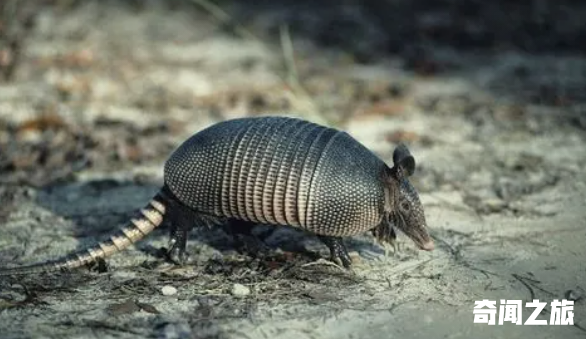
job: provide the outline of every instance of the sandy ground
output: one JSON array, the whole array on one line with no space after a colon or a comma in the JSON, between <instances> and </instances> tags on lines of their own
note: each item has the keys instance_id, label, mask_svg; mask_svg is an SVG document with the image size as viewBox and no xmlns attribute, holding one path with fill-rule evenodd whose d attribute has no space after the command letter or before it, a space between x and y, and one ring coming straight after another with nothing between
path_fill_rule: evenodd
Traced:
<instances>
[{"instance_id":1,"label":"sandy ground","mask_svg":"<svg viewBox=\"0 0 586 339\"><path fill-rule=\"evenodd\" d=\"M13 338L568 338L586 338L586 209L586 95L586 58L571 48L558 53L524 53L515 48L459 49L440 44L396 53L383 53L364 64L363 55L381 42L366 24L364 43L358 53L339 47L325 47L306 33L296 36L273 24L281 12L268 10L256 19L239 20L244 26L228 24L197 6L161 5L74 3L62 1L36 12L32 9L10 9L14 23L4 16L0 66L15 65L0 86L0 266L22 265L56 258L99 240L124 224L162 185L162 165L167 155L185 138L208 125L229 118L268 113L294 115L346 130L388 162L396 142L407 142L419 165L413 181L420 193L437 249L432 253L420 252L402 236L398 252L388 254L367 235L348 240L355 263L349 272L316 260L316 255L327 257L327 249L312 236L288 229L258 230L270 248L269 253L257 256L236 251L232 240L220 229L195 229L188 246L195 263L180 269L164 262L160 249L166 245L166 230L159 230L129 250L107 260L107 269L0 280L0 338ZM483 299L554 300L569 295L575 299L574 326L492 326L473 324L474 301ZM163 286L174 286L178 293L168 296L162 295ZM233 15L248 15L242 4L235 6ZM7 42L11 36L23 42L16 50ZM34 26L22 23L34 13ZM539 319L550 319L548 306Z\"/></svg>"}]
</instances>

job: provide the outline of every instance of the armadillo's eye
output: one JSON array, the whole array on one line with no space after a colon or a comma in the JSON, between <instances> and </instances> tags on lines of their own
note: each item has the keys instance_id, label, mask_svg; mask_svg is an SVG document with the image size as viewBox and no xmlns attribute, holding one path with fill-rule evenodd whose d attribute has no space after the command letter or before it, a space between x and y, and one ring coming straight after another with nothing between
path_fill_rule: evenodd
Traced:
<instances>
[{"instance_id":1,"label":"armadillo's eye","mask_svg":"<svg viewBox=\"0 0 586 339\"><path fill-rule=\"evenodd\" d=\"M400 206L403 211L407 212L409 211L411 206L410 205L407 201L402 201L404 202L401 202Z\"/></svg>"}]
</instances>

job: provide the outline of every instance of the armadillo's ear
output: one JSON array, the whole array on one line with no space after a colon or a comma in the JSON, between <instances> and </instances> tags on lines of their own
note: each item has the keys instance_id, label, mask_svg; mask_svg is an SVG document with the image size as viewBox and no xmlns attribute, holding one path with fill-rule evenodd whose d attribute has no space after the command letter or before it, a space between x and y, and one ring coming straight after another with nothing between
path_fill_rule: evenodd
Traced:
<instances>
[{"instance_id":1,"label":"armadillo's ear","mask_svg":"<svg viewBox=\"0 0 586 339\"><path fill-rule=\"evenodd\" d=\"M399 144L396 148L393 153L393 160L395 169L401 168L404 174L405 172L409 177L414 173L415 169L415 160L409 151L407 147L403 144Z\"/></svg>"}]
</instances>

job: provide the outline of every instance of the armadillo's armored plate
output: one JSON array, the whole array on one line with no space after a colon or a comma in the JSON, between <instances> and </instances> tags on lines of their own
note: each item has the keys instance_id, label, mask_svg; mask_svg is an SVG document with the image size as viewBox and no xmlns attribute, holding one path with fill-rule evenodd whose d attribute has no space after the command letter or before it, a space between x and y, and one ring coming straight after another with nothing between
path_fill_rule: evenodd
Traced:
<instances>
[{"instance_id":1,"label":"armadillo's armored plate","mask_svg":"<svg viewBox=\"0 0 586 339\"><path fill-rule=\"evenodd\" d=\"M383 209L384 195L380 177L386 166L380 159L346 133L298 119L279 117L258 117L231 120L214 125L192 136L174 152L165 165L165 182L178 199L197 211L224 217L229 217L264 223L301 227L318 234L326 234L330 236L343 236L357 234L376 226L380 221Z\"/></svg>"}]
</instances>

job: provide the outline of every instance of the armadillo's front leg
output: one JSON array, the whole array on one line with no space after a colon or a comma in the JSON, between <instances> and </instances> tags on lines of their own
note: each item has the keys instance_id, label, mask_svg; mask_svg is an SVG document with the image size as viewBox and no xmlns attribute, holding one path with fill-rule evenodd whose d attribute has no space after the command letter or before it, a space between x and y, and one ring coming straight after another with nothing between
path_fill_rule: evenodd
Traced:
<instances>
[{"instance_id":1,"label":"armadillo's front leg","mask_svg":"<svg viewBox=\"0 0 586 339\"><path fill-rule=\"evenodd\" d=\"M331 260L336 263L341 265L347 268L351 265L352 262L342 238L340 237L329 236L319 235L319 239L329 248L330 252Z\"/></svg>"},{"instance_id":2,"label":"armadillo's front leg","mask_svg":"<svg viewBox=\"0 0 586 339\"><path fill-rule=\"evenodd\" d=\"M394 227L391 227L389 233L387 242L392 246L393 250L393 255L396 255L398 252L398 248L396 240L397 236ZM386 248L388 248L385 246L385 256L389 256L388 255Z\"/></svg>"},{"instance_id":3,"label":"armadillo's front leg","mask_svg":"<svg viewBox=\"0 0 586 339\"><path fill-rule=\"evenodd\" d=\"M389 243L392 246L394 255L398 253L398 248L396 240L397 236L394 224L391 220L387 219L382 221L379 225L371 230L373 235L377 240L384 248L385 252L385 256L388 256L388 247Z\"/></svg>"}]
</instances>

